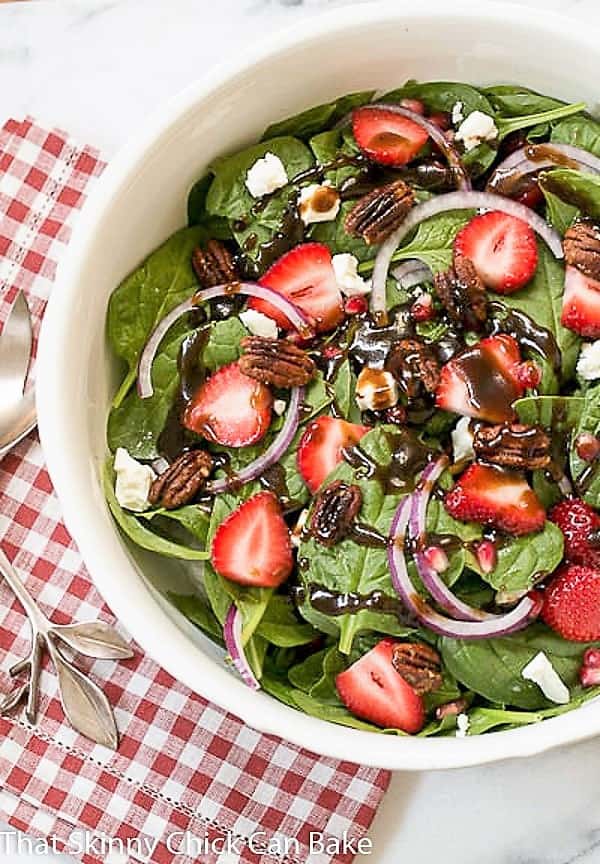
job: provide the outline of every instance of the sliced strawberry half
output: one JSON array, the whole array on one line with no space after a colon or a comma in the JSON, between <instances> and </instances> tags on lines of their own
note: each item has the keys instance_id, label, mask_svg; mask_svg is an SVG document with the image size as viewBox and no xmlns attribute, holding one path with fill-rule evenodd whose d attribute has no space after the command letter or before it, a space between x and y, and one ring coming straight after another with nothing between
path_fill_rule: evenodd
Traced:
<instances>
[{"instance_id":1,"label":"sliced strawberry half","mask_svg":"<svg viewBox=\"0 0 600 864\"><path fill-rule=\"evenodd\" d=\"M270 588L279 587L292 572L293 562L290 534L277 497L271 492L265 491L256 494L243 503L222 522L214 535L211 551L211 562L216 572L225 578L242 585Z\"/></svg>"},{"instance_id":2,"label":"sliced strawberry half","mask_svg":"<svg viewBox=\"0 0 600 864\"><path fill-rule=\"evenodd\" d=\"M297 461L298 469L312 494L316 492L327 477L343 459L343 450L356 444L370 429L364 426L350 423L342 419L326 416L322 416L315 419L308 424L300 440L297 453Z\"/></svg>"},{"instance_id":3,"label":"sliced strawberry half","mask_svg":"<svg viewBox=\"0 0 600 864\"><path fill-rule=\"evenodd\" d=\"M436 405L444 410L494 423L509 421L514 417L513 402L524 394L526 380L523 375L519 346L514 338L504 333L484 339L458 354L445 364L441 371L439 383L436 392Z\"/></svg>"},{"instance_id":4,"label":"sliced strawberry half","mask_svg":"<svg viewBox=\"0 0 600 864\"><path fill-rule=\"evenodd\" d=\"M600 547L593 545L592 536L600 533L600 515L588 504L581 499L569 498L557 503L550 512L548 518L558 526L565 538L565 559L570 562L589 565L600 570Z\"/></svg>"},{"instance_id":5,"label":"sliced strawberry half","mask_svg":"<svg viewBox=\"0 0 600 864\"><path fill-rule=\"evenodd\" d=\"M454 247L456 253L464 255L471 260L484 284L495 291L504 294L511 294L526 285L534 275L538 264L538 252L535 234L528 224L522 220L500 211L491 211L474 217L456 236Z\"/></svg>"},{"instance_id":6,"label":"sliced strawberry half","mask_svg":"<svg viewBox=\"0 0 600 864\"><path fill-rule=\"evenodd\" d=\"M546 513L536 494L521 474L495 467L474 463L464 473L456 484L446 495L444 501L446 509L453 517L461 521L475 522L493 527L515 536L525 535L542 529L546 518Z\"/></svg>"},{"instance_id":7,"label":"sliced strawberry half","mask_svg":"<svg viewBox=\"0 0 600 864\"><path fill-rule=\"evenodd\" d=\"M365 106L354 111L352 115L353 134L360 150L372 160L380 164L398 166L402 166L413 160L427 142L429 136L425 130L413 121L384 108Z\"/></svg>"},{"instance_id":8,"label":"sliced strawberry half","mask_svg":"<svg viewBox=\"0 0 600 864\"><path fill-rule=\"evenodd\" d=\"M544 594L544 604L542 610L542 618L548 625L566 639L572 641L591 641L600 639L600 571L590 566L568 564L559 569Z\"/></svg>"},{"instance_id":9,"label":"sliced strawberry half","mask_svg":"<svg viewBox=\"0 0 600 864\"><path fill-rule=\"evenodd\" d=\"M344 318L343 298L337 284L330 251L323 243L306 243L295 247L278 259L260 279L260 284L276 291L290 300L304 313L319 333L334 329ZM284 314L266 301L258 298L250 298L249 307L271 317L282 329L288 329L292 326Z\"/></svg>"},{"instance_id":10,"label":"sliced strawberry half","mask_svg":"<svg viewBox=\"0 0 600 864\"><path fill-rule=\"evenodd\" d=\"M392 665L394 642L388 639L384 639L346 670L336 676L336 687L341 700L353 715L383 728L398 729L414 735L424 726L425 712L423 700Z\"/></svg>"},{"instance_id":11,"label":"sliced strawberry half","mask_svg":"<svg viewBox=\"0 0 600 864\"><path fill-rule=\"evenodd\" d=\"M182 420L185 427L215 443L235 448L247 446L256 443L264 436L270 425L272 415L273 395L268 387L244 374L236 362L220 368L201 385L184 411Z\"/></svg>"},{"instance_id":12,"label":"sliced strawberry half","mask_svg":"<svg viewBox=\"0 0 600 864\"><path fill-rule=\"evenodd\" d=\"M587 338L596 339L600 337L600 282L590 278L571 265L566 267L565 285L561 321L564 326Z\"/></svg>"}]
</instances>

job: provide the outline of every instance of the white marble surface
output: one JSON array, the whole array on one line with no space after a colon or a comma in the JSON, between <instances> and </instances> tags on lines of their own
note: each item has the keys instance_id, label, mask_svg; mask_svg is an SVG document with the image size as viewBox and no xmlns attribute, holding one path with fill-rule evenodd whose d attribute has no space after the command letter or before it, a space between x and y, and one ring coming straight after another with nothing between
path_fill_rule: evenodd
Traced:
<instances>
[{"instance_id":1,"label":"white marble surface","mask_svg":"<svg viewBox=\"0 0 600 864\"><path fill-rule=\"evenodd\" d=\"M164 99L240 46L276 28L335 5L344 6L344 0L216 0L72 0L68 2L38 2L0 5L0 119L30 113L47 122L57 124L101 148L109 159L139 121ZM444 773L397 774L374 826L372 864L428 864L434 860L455 864L600 864L600 742L592 741L530 760ZM600 25L599 0L522 0L526 5L565 13ZM26 863L41 860L0 846L0 862ZM65 864L70 858L48 855L43 860Z\"/></svg>"}]
</instances>

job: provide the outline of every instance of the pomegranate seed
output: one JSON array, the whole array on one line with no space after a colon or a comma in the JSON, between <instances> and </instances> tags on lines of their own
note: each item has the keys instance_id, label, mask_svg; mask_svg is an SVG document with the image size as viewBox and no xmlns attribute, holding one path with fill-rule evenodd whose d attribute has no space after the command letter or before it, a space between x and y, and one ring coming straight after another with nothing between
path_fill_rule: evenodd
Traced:
<instances>
[{"instance_id":1,"label":"pomegranate seed","mask_svg":"<svg viewBox=\"0 0 600 864\"><path fill-rule=\"evenodd\" d=\"M534 183L516 198L517 201L533 209L539 205L544 199L542 191L537 183Z\"/></svg>"},{"instance_id":2,"label":"pomegranate seed","mask_svg":"<svg viewBox=\"0 0 600 864\"><path fill-rule=\"evenodd\" d=\"M352 315L363 314L368 310L368 301L363 295L357 295L347 299L344 307L346 314Z\"/></svg>"},{"instance_id":3,"label":"pomegranate seed","mask_svg":"<svg viewBox=\"0 0 600 864\"><path fill-rule=\"evenodd\" d=\"M517 377L521 385L527 389L534 389L539 386L542 378L542 371L538 365L531 361L526 361L518 365L517 370Z\"/></svg>"},{"instance_id":4,"label":"pomegranate seed","mask_svg":"<svg viewBox=\"0 0 600 864\"><path fill-rule=\"evenodd\" d=\"M596 436L590 433L581 433L577 438L575 442L575 446L577 454L581 459L587 462L594 462L600 455L600 439Z\"/></svg>"},{"instance_id":5,"label":"pomegranate seed","mask_svg":"<svg viewBox=\"0 0 600 864\"><path fill-rule=\"evenodd\" d=\"M417 99L406 98L401 100L400 105L403 107L420 115L425 115L425 107L423 102Z\"/></svg>"},{"instance_id":6,"label":"pomegranate seed","mask_svg":"<svg viewBox=\"0 0 600 864\"><path fill-rule=\"evenodd\" d=\"M438 573L443 573L449 568L449 560L444 550L438 546L430 546L423 552L427 564Z\"/></svg>"},{"instance_id":7,"label":"pomegranate seed","mask_svg":"<svg viewBox=\"0 0 600 864\"><path fill-rule=\"evenodd\" d=\"M600 649L590 648L584 652L583 659L583 665L591 668L600 669Z\"/></svg>"},{"instance_id":8,"label":"pomegranate seed","mask_svg":"<svg viewBox=\"0 0 600 864\"><path fill-rule=\"evenodd\" d=\"M425 293L420 296L417 299L413 304L410 311L411 316L415 321L420 322L431 320L434 316L433 298L430 293Z\"/></svg>"},{"instance_id":9,"label":"pomegranate seed","mask_svg":"<svg viewBox=\"0 0 600 864\"><path fill-rule=\"evenodd\" d=\"M341 349L334 345L326 345L322 352L324 358L328 360L334 359L338 357L343 353Z\"/></svg>"},{"instance_id":10,"label":"pomegranate seed","mask_svg":"<svg viewBox=\"0 0 600 864\"><path fill-rule=\"evenodd\" d=\"M427 118L430 122L436 126L442 131L446 131L450 129L452 121L451 116L448 112L437 112L432 114Z\"/></svg>"},{"instance_id":11,"label":"pomegranate seed","mask_svg":"<svg viewBox=\"0 0 600 864\"><path fill-rule=\"evenodd\" d=\"M436 719L440 720L447 716L454 716L465 712L468 706L467 700L463 699L460 699L441 705L436 708L435 715Z\"/></svg>"},{"instance_id":12,"label":"pomegranate seed","mask_svg":"<svg viewBox=\"0 0 600 864\"><path fill-rule=\"evenodd\" d=\"M497 564L497 550L495 544L490 540L483 540L475 546L475 555L483 573L488 574L494 571Z\"/></svg>"},{"instance_id":13,"label":"pomegranate seed","mask_svg":"<svg viewBox=\"0 0 600 864\"><path fill-rule=\"evenodd\" d=\"M579 675L580 681L583 687L591 687L600 684L600 669L587 666L585 665L581 667Z\"/></svg>"}]
</instances>

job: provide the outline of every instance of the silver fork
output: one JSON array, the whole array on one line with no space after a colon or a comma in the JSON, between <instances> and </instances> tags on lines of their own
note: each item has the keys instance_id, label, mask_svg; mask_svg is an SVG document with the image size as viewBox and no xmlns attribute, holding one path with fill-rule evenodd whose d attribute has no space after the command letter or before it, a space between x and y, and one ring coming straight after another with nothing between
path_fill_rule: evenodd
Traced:
<instances>
[{"instance_id":1,"label":"silver fork","mask_svg":"<svg viewBox=\"0 0 600 864\"><path fill-rule=\"evenodd\" d=\"M94 658L120 660L133 656L131 649L115 629L101 621L89 621L66 625L55 625L44 615L8 558L0 547L0 572L26 612L31 627L31 646L29 656L17 662L9 671L11 677L23 679L10 692L0 697L0 715L12 713L24 702L27 720L34 725L37 721L40 677L45 651L49 655L57 673L59 693L66 717L77 731L96 742L114 749L118 747L118 735L114 716L106 695L72 661L74 653ZM36 426L35 399L33 387L24 393L29 368L32 344L32 327L29 309L23 293L19 293L0 337L0 459Z\"/></svg>"}]
</instances>

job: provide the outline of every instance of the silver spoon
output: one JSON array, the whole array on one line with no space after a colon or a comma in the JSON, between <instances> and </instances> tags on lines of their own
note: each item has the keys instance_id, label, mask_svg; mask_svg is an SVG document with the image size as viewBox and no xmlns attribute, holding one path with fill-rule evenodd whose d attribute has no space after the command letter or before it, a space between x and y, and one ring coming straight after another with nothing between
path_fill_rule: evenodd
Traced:
<instances>
[{"instance_id":1,"label":"silver spoon","mask_svg":"<svg viewBox=\"0 0 600 864\"><path fill-rule=\"evenodd\" d=\"M12 713L25 701L27 718L33 726L37 722L41 671L45 652L49 654L57 673L60 698L66 717L75 729L95 742L114 749L118 748L118 734L113 713L105 693L71 662L73 653L101 659L126 659L134 655L128 645L114 629L103 621L91 621L68 625L54 625L41 611L9 560L0 547L0 571L26 612L31 628L31 648L29 656L18 662L9 671L11 677L27 677L0 700L0 714ZM0 459L36 426L35 399L33 387L24 395L32 348L32 327L29 309L24 294L20 291L0 336Z\"/></svg>"},{"instance_id":2,"label":"silver spoon","mask_svg":"<svg viewBox=\"0 0 600 864\"><path fill-rule=\"evenodd\" d=\"M36 426L35 396L33 388L23 395L30 362L32 343L32 326L29 308L23 293L19 292L9 316L0 335L0 459L17 443L29 433Z\"/></svg>"}]
</instances>

